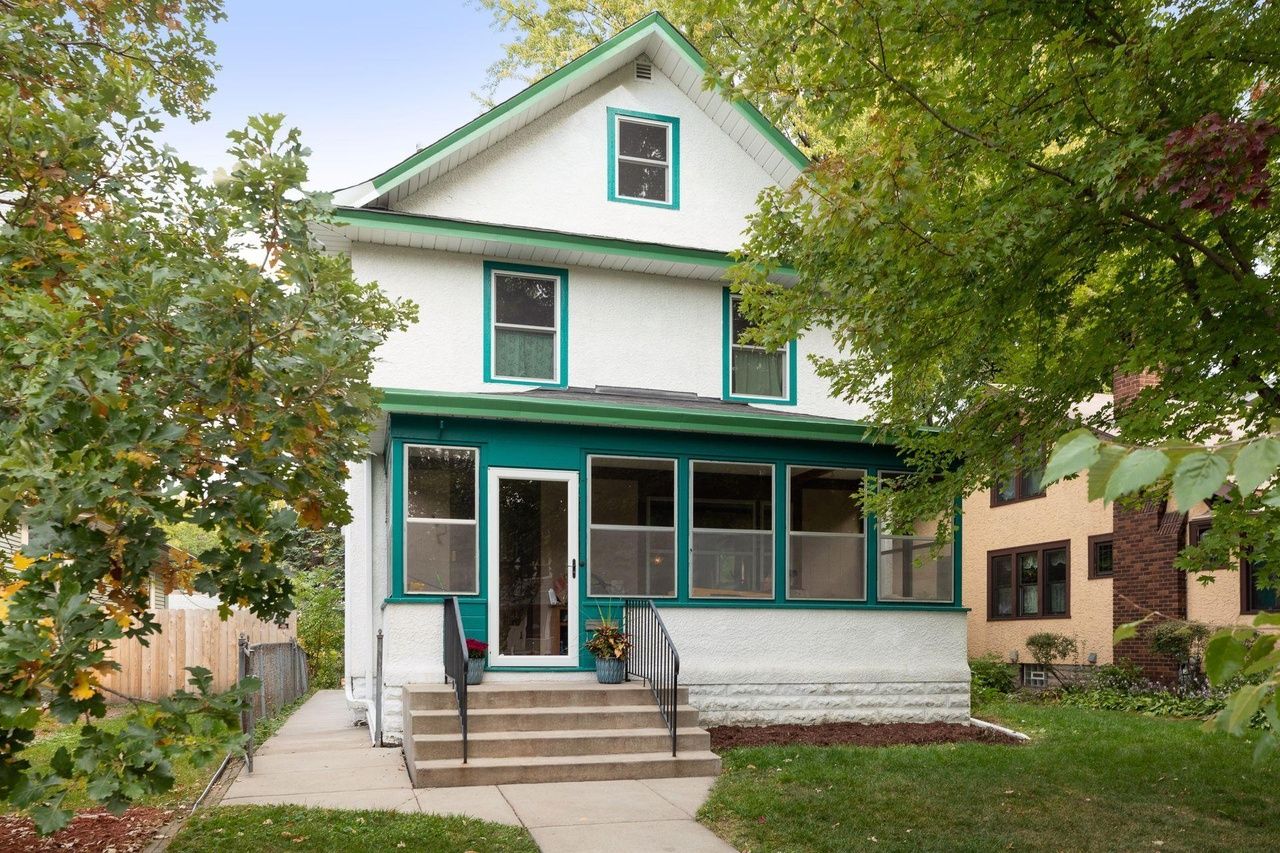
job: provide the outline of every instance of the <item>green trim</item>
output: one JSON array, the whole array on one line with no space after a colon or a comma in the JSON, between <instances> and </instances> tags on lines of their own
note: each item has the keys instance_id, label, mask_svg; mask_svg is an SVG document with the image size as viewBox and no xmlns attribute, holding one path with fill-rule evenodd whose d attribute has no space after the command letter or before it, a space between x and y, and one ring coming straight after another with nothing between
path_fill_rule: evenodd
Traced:
<instances>
[{"instance_id":1,"label":"green trim","mask_svg":"<svg viewBox=\"0 0 1280 853\"><path fill-rule=\"evenodd\" d=\"M843 601L763 600L749 605L725 599L695 599L682 601L671 598L656 597L651 600L657 608L689 608L720 607L727 605L762 609L839 610L918 611L970 612L971 608L937 603L914 604L908 603L884 603L870 604L857 600ZM444 596L388 596L383 600L383 604L442 604ZM496 667L486 666L486 670L509 670L546 671L554 668L542 667ZM609 599L591 598L591 604L605 604ZM555 667L555 671L575 671L570 667Z\"/></svg>"},{"instance_id":2,"label":"green trim","mask_svg":"<svg viewBox=\"0 0 1280 853\"><path fill-rule=\"evenodd\" d=\"M497 225L362 208L338 207L332 219L336 224L451 238L504 242L508 244L561 251L573 251L709 267L726 270L738 263L730 254L709 250L559 232L513 226ZM795 276L795 269L783 266L776 271L783 276Z\"/></svg>"},{"instance_id":3,"label":"green trim","mask_svg":"<svg viewBox=\"0 0 1280 853\"><path fill-rule=\"evenodd\" d=\"M431 162L488 130L491 125L542 96L550 88L568 79L588 72L628 49L635 42L644 39L655 29L664 34L678 51L705 75L707 68L706 61L687 39L659 13L653 12L599 45L478 117L372 179L370 184L381 195L428 166ZM743 117L798 169L805 169L809 164L808 158L752 105L738 97L730 101Z\"/></svg>"},{"instance_id":4,"label":"green trim","mask_svg":"<svg viewBox=\"0 0 1280 853\"><path fill-rule=\"evenodd\" d=\"M885 444L887 438L876 435L876 427L861 422L767 413L757 410L726 412L576 400L561 400L517 394L475 394L397 389L384 389L381 408L388 413L522 421L527 422L717 434L785 440L810 440L849 443Z\"/></svg>"},{"instance_id":5,"label":"green trim","mask_svg":"<svg viewBox=\"0 0 1280 853\"><path fill-rule=\"evenodd\" d=\"M765 403L777 405L797 405L798 345L794 338L787 346L787 394L783 397L760 397L732 394L732 294L730 288L726 287L723 289L722 308L722 398L730 402L753 403Z\"/></svg>"},{"instance_id":6,"label":"green trim","mask_svg":"<svg viewBox=\"0 0 1280 853\"><path fill-rule=\"evenodd\" d=\"M494 261L485 261L483 265L483 378L486 383L544 387L568 387L568 328L569 272L564 269ZM493 325L492 318L492 281L494 271L502 271L535 274L559 279L558 296L557 361L556 378L547 380L496 377L492 370Z\"/></svg>"},{"instance_id":7,"label":"green trim","mask_svg":"<svg viewBox=\"0 0 1280 853\"><path fill-rule=\"evenodd\" d=\"M676 210L680 208L680 119L676 117L608 107L607 112L607 158L606 162L607 184L607 197L609 201ZM631 117L668 125L670 129L669 161L670 177L670 201L662 202L619 196L616 191L617 171L616 132L618 117Z\"/></svg>"}]
</instances>

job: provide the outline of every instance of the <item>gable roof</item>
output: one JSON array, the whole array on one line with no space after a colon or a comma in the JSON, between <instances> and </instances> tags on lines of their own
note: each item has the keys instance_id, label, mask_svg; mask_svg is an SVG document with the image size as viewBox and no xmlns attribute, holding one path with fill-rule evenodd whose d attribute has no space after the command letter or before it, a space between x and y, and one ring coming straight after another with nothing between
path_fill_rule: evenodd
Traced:
<instances>
[{"instance_id":1,"label":"gable roof","mask_svg":"<svg viewBox=\"0 0 1280 853\"><path fill-rule=\"evenodd\" d=\"M719 88L703 89L707 63L689 41L659 13L654 12L529 87L370 180L338 191L334 199L339 205L358 207L387 207L480 153L642 55L648 58L780 184L789 185L809 163L808 158L754 107L740 99L729 100Z\"/></svg>"}]
</instances>

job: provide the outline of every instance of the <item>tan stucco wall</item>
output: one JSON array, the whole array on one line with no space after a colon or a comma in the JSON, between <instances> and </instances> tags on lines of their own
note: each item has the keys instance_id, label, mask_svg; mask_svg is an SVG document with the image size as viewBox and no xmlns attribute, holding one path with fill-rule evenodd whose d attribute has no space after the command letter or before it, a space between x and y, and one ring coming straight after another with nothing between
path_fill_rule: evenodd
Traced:
<instances>
[{"instance_id":1,"label":"tan stucco wall","mask_svg":"<svg viewBox=\"0 0 1280 853\"><path fill-rule=\"evenodd\" d=\"M1194 575L1188 576L1188 620L1201 622L1215 627L1237 624L1250 625L1254 616L1241 614L1241 576L1238 570L1227 569L1214 573L1214 582L1203 586ZM1209 518L1210 514L1205 504L1198 504L1189 515L1190 520Z\"/></svg>"},{"instance_id":2,"label":"tan stucco wall","mask_svg":"<svg viewBox=\"0 0 1280 853\"><path fill-rule=\"evenodd\" d=\"M1079 663L1085 663L1090 652L1096 652L1098 664L1112 661L1112 580L1088 578L1088 536L1112 532L1111 507L1087 500L1086 480L1079 478L1050 487L1045 497L999 507L991 507L989 489L971 495L964 501L963 534L963 603L971 609L968 618L968 641L970 658L993 652L1005 658L1015 649L1024 663L1032 660L1024 640L1032 634L1047 631L1074 637L1079 648ZM1069 618L1055 618L988 621L987 586L987 559L989 551L1061 541L1070 541Z\"/></svg>"}]
</instances>

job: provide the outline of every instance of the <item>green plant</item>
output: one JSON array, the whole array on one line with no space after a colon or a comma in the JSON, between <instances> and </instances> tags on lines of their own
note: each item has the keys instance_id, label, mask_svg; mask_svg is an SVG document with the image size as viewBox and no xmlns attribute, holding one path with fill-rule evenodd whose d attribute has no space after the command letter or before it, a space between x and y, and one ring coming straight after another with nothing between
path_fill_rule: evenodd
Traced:
<instances>
[{"instance_id":1,"label":"green plant","mask_svg":"<svg viewBox=\"0 0 1280 853\"><path fill-rule=\"evenodd\" d=\"M1209 626L1199 622L1170 619L1156 624L1148 633L1148 638L1153 651L1170 656L1181 664L1187 664L1194 659L1200 659L1203 654L1204 644L1214 631Z\"/></svg>"},{"instance_id":2,"label":"green plant","mask_svg":"<svg viewBox=\"0 0 1280 853\"><path fill-rule=\"evenodd\" d=\"M592 635L585 644L585 648L596 657L602 659L622 659L626 657L632 646L630 636L622 631L620 627L601 612L598 619L599 624L593 630Z\"/></svg>"},{"instance_id":3,"label":"green plant","mask_svg":"<svg viewBox=\"0 0 1280 853\"><path fill-rule=\"evenodd\" d=\"M971 688L978 690L988 690L1003 694L1012 693L1016 687L1016 679L1014 667L995 653L989 653L968 662L971 672Z\"/></svg>"},{"instance_id":4,"label":"green plant","mask_svg":"<svg viewBox=\"0 0 1280 853\"><path fill-rule=\"evenodd\" d=\"M1056 668L1055 663L1074 656L1078 649L1076 641L1070 637L1050 632L1040 632L1030 635L1025 642L1036 663L1062 683L1062 679Z\"/></svg>"},{"instance_id":5,"label":"green plant","mask_svg":"<svg viewBox=\"0 0 1280 853\"><path fill-rule=\"evenodd\" d=\"M1140 668L1136 664L1122 660L1113 664L1101 665L1091 671L1087 686L1092 688L1121 690L1126 691L1143 684L1147 682Z\"/></svg>"},{"instance_id":6,"label":"green plant","mask_svg":"<svg viewBox=\"0 0 1280 853\"><path fill-rule=\"evenodd\" d=\"M279 565L294 581L297 613L297 631L299 644L307 653L311 684L319 690L340 687L344 669L344 605L343 542L340 530L332 525L319 530L301 528L295 531L283 553Z\"/></svg>"}]
</instances>

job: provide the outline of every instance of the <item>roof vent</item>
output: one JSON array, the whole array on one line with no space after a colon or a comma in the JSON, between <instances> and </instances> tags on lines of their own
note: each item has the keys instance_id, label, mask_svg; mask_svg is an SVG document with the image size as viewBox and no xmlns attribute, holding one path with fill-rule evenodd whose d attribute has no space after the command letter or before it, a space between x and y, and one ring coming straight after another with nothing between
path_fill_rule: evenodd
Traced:
<instances>
[{"instance_id":1,"label":"roof vent","mask_svg":"<svg viewBox=\"0 0 1280 853\"><path fill-rule=\"evenodd\" d=\"M638 80L648 81L652 80L653 68L652 63L646 60L637 60L634 65L635 73L635 79Z\"/></svg>"}]
</instances>

